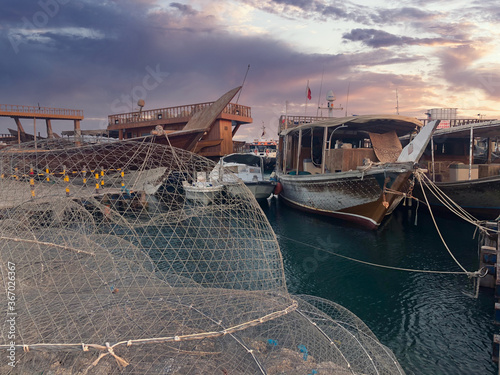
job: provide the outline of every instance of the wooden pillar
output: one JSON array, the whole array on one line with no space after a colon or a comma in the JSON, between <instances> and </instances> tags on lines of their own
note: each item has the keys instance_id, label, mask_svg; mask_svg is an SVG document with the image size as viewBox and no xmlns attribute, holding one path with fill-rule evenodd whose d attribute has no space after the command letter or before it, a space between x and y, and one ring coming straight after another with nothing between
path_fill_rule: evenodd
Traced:
<instances>
[{"instance_id":1,"label":"wooden pillar","mask_svg":"<svg viewBox=\"0 0 500 375\"><path fill-rule=\"evenodd\" d=\"M19 117L15 117L14 119L17 125L18 131L22 133L25 133L24 129L19 119Z\"/></svg>"},{"instance_id":2,"label":"wooden pillar","mask_svg":"<svg viewBox=\"0 0 500 375\"><path fill-rule=\"evenodd\" d=\"M81 144L81 133L80 124L80 120L74 120L74 130L75 144L76 146L80 146Z\"/></svg>"},{"instance_id":3,"label":"wooden pillar","mask_svg":"<svg viewBox=\"0 0 500 375\"><path fill-rule=\"evenodd\" d=\"M324 130L323 138L322 143L323 146L322 151L322 158L321 173L323 174L325 173L326 165L326 152L328 133L328 127L325 127Z\"/></svg>"},{"instance_id":4,"label":"wooden pillar","mask_svg":"<svg viewBox=\"0 0 500 375\"><path fill-rule=\"evenodd\" d=\"M237 125L233 128L232 133L232 137L234 137L234 136L239 129L241 125L242 124L235 124Z\"/></svg>"},{"instance_id":5,"label":"wooden pillar","mask_svg":"<svg viewBox=\"0 0 500 375\"><path fill-rule=\"evenodd\" d=\"M123 129L119 129L119 140L123 140L123 136L124 132Z\"/></svg>"},{"instance_id":6,"label":"wooden pillar","mask_svg":"<svg viewBox=\"0 0 500 375\"><path fill-rule=\"evenodd\" d=\"M299 170L300 158L302 143L302 129L299 129L299 135L297 152L297 156L296 161L297 159L296 171L296 175L299 175Z\"/></svg>"},{"instance_id":7,"label":"wooden pillar","mask_svg":"<svg viewBox=\"0 0 500 375\"><path fill-rule=\"evenodd\" d=\"M50 139L54 138L53 133L52 127L51 124L51 119L46 119L46 126L47 134L47 138Z\"/></svg>"},{"instance_id":8,"label":"wooden pillar","mask_svg":"<svg viewBox=\"0 0 500 375\"><path fill-rule=\"evenodd\" d=\"M20 121L19 117L14 117L17 127L18 143L24 142L25 134L25 132L23 127Z\"/></svg>"}]
</instances>

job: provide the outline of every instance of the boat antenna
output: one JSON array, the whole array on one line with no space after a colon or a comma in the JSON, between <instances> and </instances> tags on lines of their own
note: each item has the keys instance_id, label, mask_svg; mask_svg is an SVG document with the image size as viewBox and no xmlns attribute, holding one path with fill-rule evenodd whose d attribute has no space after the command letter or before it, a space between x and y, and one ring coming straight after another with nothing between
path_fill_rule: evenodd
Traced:
<instances>
[{"instance_id":1,"label":"boat antenna","mask_svg":"<svg viewBox=\"0 0 500 375\"><path fill-rule=\"evenodd\" d=\"M398 91L396 87L396 104L397 102L396 109L396 114L399 115L399 104L398 95Z\"/></svg>"},{"instance_id":2,"label":"boat antenna","mask_svg":"<svg viewBox=\"0 0 500 375\"><path fill-rule=\"evenodd\" d=\"M324 74L324 67L323 65L322 79L321 77L320 89L318 99L318 104L316 117L317 116L319 115L320 104L320 100L322 91L322 86Z\"/></svg>"},{"instance_id":3,"label":"boat antenna","mask_svg":"<svg viewBox=\"0 0 500 375\"><path fill-rule=\"evenodd\" d=\"M137 103L137 104L139 108L138 117L138 119L140 119L143 107L145 106L145 101L143 99L139 99Z\"/></svg>"},{"instance_id":4,"label":"boat antenna","mask_svg":"<svg viewBox=\"0 0 500 375\"><path fill-rule=\"evenodd\" d=\"M345 117L347 117L347 110L348 106L349 94L351 81L349 81L348 86L347 93L346 102L345 113Z\"/></svg>"},{"instance_id":5,"label":"boat antenna","mask_svg":"<svg viewBox=\"0 0 500 375\"><path fill-rule=\"evenodd\" d=\"M237 101L236 99L236 104L238 103L240 95L242 90L247 77L248 72L250 68L250 64L248 64L246 72L241 86L242 87L238 94Z\"/></svg>"}]
</instances>

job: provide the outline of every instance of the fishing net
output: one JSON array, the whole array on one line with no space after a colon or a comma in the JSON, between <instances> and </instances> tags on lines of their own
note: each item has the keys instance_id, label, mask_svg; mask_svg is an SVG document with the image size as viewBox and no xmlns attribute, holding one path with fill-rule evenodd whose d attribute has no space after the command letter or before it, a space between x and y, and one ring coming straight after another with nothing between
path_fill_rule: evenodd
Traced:
<instances>
[{"instance_id":1,"label":"fishing net","mask_svg":"<svg viewBox=\"0 0 500 375\"><path fill-rule=\"evenodd\" d=\"M309 296L292 296L287 291L281 255L276 238L264 214L246 186L236 178L213 180L214 162L188 152L152 142L147 138L142 141L88 143L69 140L49 140L9 147L0 151L0 270L3 286L0 295L2 318L0 374L293 374L384 374L403 373L392 353L378 341L366 326L350 312L331 302Z\"/></svg>"}]
</instances>

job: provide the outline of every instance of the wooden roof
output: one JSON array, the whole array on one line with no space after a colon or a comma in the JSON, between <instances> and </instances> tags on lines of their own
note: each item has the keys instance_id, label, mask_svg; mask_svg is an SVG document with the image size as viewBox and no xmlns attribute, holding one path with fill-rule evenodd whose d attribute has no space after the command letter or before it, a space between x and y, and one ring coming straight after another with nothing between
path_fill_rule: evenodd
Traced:
<instances>
[{"instance_id":1,"label":"wooden roof","mask_svg":"<svg viewBox=\"0 0 500 375\"><path fill-rule=\"evenodd\" d=\"M301 129L308 129L322 127L337 128L343 125L348 125L341 130L339 129L339 134L344 131L360 131L380 134L395 131L398 136L401 136L407 134L416 128L419 128L423 126L422 122L415 118L397 115L360 115L362 116L357 116L333 118L327 120L304 124L283 130L280 135L285 135L293 132L297 132Z\"/></svg>"}]
</instances>

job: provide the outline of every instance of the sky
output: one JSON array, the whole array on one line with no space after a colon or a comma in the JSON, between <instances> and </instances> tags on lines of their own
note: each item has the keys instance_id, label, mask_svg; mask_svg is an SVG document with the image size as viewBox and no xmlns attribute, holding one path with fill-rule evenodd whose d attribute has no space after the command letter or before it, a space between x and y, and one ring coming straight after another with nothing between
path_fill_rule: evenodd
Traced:
<instances>
[{"instance_id":1,"label":"sky","mask_svg":"<svg viewBox=\"0 0 500 375\"><path fill-rule=\"evenodd\" d=\"M457 108L459 117L500 118L500 6L493 0L472 1L418 0L379 1L295 0L166 1L160 0L3 0L0 19L0 104L18 104L83 110L85 118L80 125L82 129L106 129L108 115L138 110L137 99L143 99L149 109L213 101L231 89L244 83L242 91L233 101L251 107L253 124L242 126L234 138L240 140L253 140L261 135L264 125L267 139L276 139L279 115L326 115L326 93L332 89L336 98L334 116L370 114L397 114L420 118L431 108ZM0 133L7 133L7 128L15 128L14 119L0 117ZM72 130L72 122L52 121L53 131ZM25 131L33 133L33 120L22 120ZM311 101L306 96L307 84L312 91ZM39 123L37 130L45 134L44 126Z\"/></svg>"}]
</instances>

